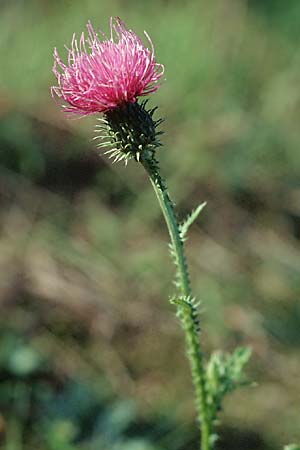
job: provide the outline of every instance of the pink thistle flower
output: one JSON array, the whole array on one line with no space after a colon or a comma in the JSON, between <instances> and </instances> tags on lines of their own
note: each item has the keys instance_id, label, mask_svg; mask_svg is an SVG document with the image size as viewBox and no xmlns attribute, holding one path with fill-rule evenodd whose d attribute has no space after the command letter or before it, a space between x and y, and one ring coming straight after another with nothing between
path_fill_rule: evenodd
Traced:
<instances>
[{"instance_id":1,"label":"pink thistle flower","mask_svg":"<svg viewBox=\"0 0 300 450\"><path fill-rule=\"evenodd\" d=\"M68 63L64 64L55 47L54 52L54 62L53 71L59 84L51 88L52 97L57 96L64 101L63 107L66 112L74 114L87 115L103 112L107 112L127 103L135 103L138 96L144 96L156 91L160 86L159 81L164 71L164 66L155 62L153 45L148 35L145 34L151 46L151 50L144 46L139 37L132 31L127 29L124 23L118 18L110 20L111 37L109 38L102 33L104 40L100 40L91 23L87 23L88 36L86 40L84 33L81 34L79 44L74 33L70 49L68 49Z\"/></svg>"}]
</instances>

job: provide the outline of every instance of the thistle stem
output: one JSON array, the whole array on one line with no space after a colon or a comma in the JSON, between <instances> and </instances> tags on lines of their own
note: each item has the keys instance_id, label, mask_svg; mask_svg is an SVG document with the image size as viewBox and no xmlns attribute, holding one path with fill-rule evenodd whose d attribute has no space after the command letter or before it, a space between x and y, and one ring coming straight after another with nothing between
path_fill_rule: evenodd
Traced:
<instances>
[{"instance_id":1,"label":"thistle stem","mask_svg":"<svg viewBox=\"0 0 300 450\"><path fill-rule=\"evenodd\" d=\"M183 311L184 307L177 302L178 314L182 321L184 329L188 356L190 361L191 370L196 396L197 417L201 426L201 450L213 450L212 437L212 425L210 417L205 384L205 373L204 358L199 338L199 333L195 324L192 313ZM160 174L158 163L153 154L146 155L140 160L150 179L165 219L170 236L179 278L179 286L181 298L192 298L189 274L184 249L184 243L180 231L173 204L169 196L166 184Z\"/></svg>"}]
</instances>

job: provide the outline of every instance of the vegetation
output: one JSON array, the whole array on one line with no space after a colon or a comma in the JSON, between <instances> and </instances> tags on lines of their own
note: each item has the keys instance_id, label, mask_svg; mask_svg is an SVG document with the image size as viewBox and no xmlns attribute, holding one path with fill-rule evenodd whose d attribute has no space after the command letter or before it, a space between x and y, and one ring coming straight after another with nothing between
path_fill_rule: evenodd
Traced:
<instances>
[{"instance_id":1,"label":"vegetation","mask_svg":"<svg viewBox=\"0 0 300 450\"><path fill-rule=\"evenodd\" d=\"M167 175L172 196L178 200L177 206L181 219L201 201L208 202L197 223L191 227L187 247L194 289L203 307L206 333L204 337L205 350L220 347L229 352L236 346L251 346L254 354L247 374L257 382L257 386L240 390L226 400L219 450L278 450L287 442L300 440L299 420L300 268L299 171L300 164L298 39L300 20L300 2L228 0L172 1L86 1L84 7L80 1L12 0L1 4L0 56L3 63L0 73L0 306L0 448L4 450L190 450L197 445L190 380L180 331L167 301L173 270L167 255L167 235L146 176L131 162L126 169L121 165L112 165L96 152L91 137L96 120L66 122L50 98L52 48L69 42L74 30L80 32L89 18L101 28L111 14L120 16L140 34L146 28L155 43L157 59L166 66L166 83L155 96L162 116L166 116L164 143L160 156L162 171Z\"/></svg>"}]
</instances>

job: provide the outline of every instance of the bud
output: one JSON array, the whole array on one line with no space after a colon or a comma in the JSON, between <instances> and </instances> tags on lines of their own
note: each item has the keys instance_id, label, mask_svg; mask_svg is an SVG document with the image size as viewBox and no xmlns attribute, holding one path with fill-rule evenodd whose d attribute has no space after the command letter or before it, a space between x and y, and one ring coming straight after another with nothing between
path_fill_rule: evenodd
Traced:
<instances>
[{"instance_id":1,"label":"bud","mask_svg":"<svg viewBox=\"0 0 300 450\"><path fill-rule=\"evenodd\" d=\"M101 140L97 148L109 148L104 154L108 154L110 158L114 158L114 162L124 160L127 165L128 160L134 158L137 162L146 154L154 156L155 151L161 144L158 137L164 132L157 131L157 127L162 123L163 119L154 120L153 117L157 107L147 110L147 100L140 103L127 103L105 113L103 117L98 119L101 123L96 126L96 132L101 134L95 138Z\"/></svg>"}]
</instances>

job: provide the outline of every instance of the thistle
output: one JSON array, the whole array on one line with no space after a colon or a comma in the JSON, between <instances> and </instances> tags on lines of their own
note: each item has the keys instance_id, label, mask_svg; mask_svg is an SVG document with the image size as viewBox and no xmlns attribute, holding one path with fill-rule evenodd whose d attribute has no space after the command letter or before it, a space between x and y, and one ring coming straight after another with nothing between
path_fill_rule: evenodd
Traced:
<instances>
[{"instance_id":1,"label":"thistle","mask_svg":"<svg viewBox=\"0 0 300 450\"><path fill-rule=\"evenodd\" d=\"M89 115L101 112L110 112L115 109L136 102L138 97L147 95L157 90L160 86L159 81L164 73L164 66L155 62L153 45L149 36L145 33L151 47L150 51L133 31L127 29L124 23L118 18L111 18L110 25L110 38L100 31L105 40L100 40L91 23L87 23L88 38L82 33L78 42L74 33L70 49L68 49L68 64L63 63L55 47L53 72L57 79L58 85L51 88L51 93L62 101L62 107L67 113L81 115Z\"/></svg>"},{"instance_id":2,"label":"thistle","mask_svg":"<svg viewBox=\"0 0 300 450\"><path fill-rule=\"evenodd\" d=\"M127 165L128 160L133 158L139 162L142 156L147 152L154 156L155 150L161 146L159 137L163 132L157 130L163 119L154 120L153 115L157 108L147 109L147 99L141 103L128 103L105 113L103 118L99 118L100 124L95 126L97 135L94 139L99 140L98 148L102 148L106 149L105 154L114 159L114 162L124 160Z\"/></svg>"},{"instance_id":3,"label":"thistle","mask_svg":"<svg viewBox=\"0 0 300 450\"><path fill-rule=\"evenodd\" d=\"M163 120L154 118L156 108L147 108L147 101L138 102L138 98L154 92L160 87L160 81L164 71L164 66L155 62L153 45L149 36L145 33L151 49L146 47L137 35L127 28L119 18L110 21L110 38L101 32L102 41L89 22L87 26L88 32L87 38L82 34L78 42L74 34L68 54L68 64L64 63L55 48L53 71L57 79L58 85L51 88L52 95L59 99L64 111L72 115L86 115L102 113L96 128L98 134L95 139L99 141L98 147L116 161L133 159L145 169L150 179L164 216L171 240L170 249L175 266L175 280L176 290L170 301L175 308L185 334L186 345L195 391L195 401L201 432L201 450L214 450L216 438L216 427L224 396L247 382L243 374L243 369L250 356L250 350L242 348L237 349L231 354L214 353L208 361L204 355L201 343L200 323L198 307L199 303L192 292L184 246L188 229L197 218L206 203L200 205L179 225L166 183L161 175L156 150L161 146L159 126Z\"/></svg>"}]
</instances>

